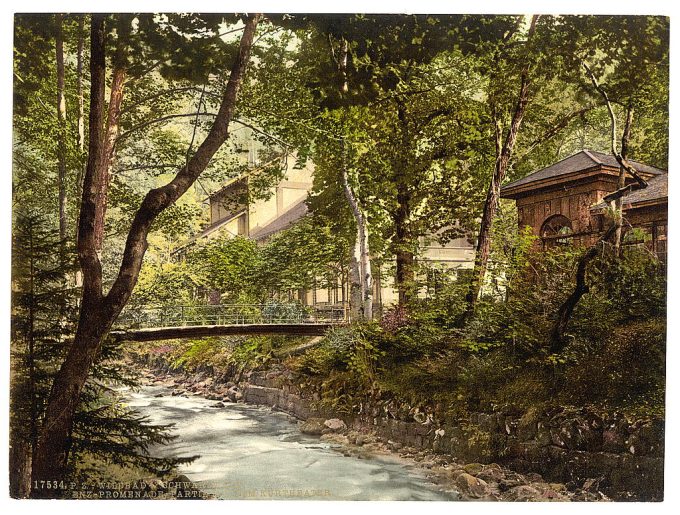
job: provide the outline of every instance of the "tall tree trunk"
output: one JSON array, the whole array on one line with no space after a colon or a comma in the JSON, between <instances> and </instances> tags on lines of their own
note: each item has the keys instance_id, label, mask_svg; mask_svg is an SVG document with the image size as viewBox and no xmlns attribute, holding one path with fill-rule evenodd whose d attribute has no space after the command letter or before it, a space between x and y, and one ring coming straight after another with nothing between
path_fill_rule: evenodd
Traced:
<instances>
[{"instance_id":1,"label":"tall tree trunk","mask_svg":"<svg viewBox=\"0 0 680 515\"><path fill-rule=\"evenodd\" d=\"M414 271L415 261L415 257L412 249L413 239L408 227L410 216L410 196L406 188L403 183L397 183L397 209L394 216L395 232L396 284L398 292L398 305L404 306L413 300L415 293L415 275Z\"/></svg>"},{"instance_id":2,"label":"tall tree trunk","mask_svg":"<svg viewBox=\"0 0 680 515\"><path fill-rule=\"evenodd\" d=\"M107 206L108 192L111 176L111 169L115 160L116 139L119 133L121 106L123 97L126 72L126 64L124 60L119 59L113 71L108 110L106 130L104 137L103 159L101 165L104 175L97 193L97 200L98 208L95 220L95 249L101 253L105 234L105 221Z\"/></svg>"},{"instance_id":3,"label":"tall tree trunk","mask_svg":"<svg viewBox=\"0 0 680 515\"><path fill-rule=\"evenodd\" d=\"M256 14L248 17L241 39L239 50L234 62L218 113L208 134L194 154L167 185L148 191L134 218L128 236L119 272L108 294L104 296L102 290L102 270L96 247L95 224L98 209L97 194L107 171L101 167L105 160L104 94L105 88L105 35L104 16L94 13L91 26L91 89L89 127L90 138L88 161L84 182L78 242L78 253L83 275L83 294L77 331L66 358L55 378L48 401L45 417L33 459L32 480L62 479L67 469L67 460L74 417L81 393L92 366L99 354L103 338L127 302L136 283L147 246L147 236L153 222L160 213L181 197L200 175L216 152L229 136L229 124L233 116L242 79L249 61L256 28L261 16ZM53 497L59 491L38 489L31 494L35 497Z\"/></svg>"},{"instance_id":4,"label":"tall tree trunk","mask_svg":"<svg viewBox=\"0 0 680 515\"><path fill-rule=\"evenodd\" d=\"M397 191L397 207L392 216L395 228L394 248L396 265L395 281L398 293L398 306L405 306L416 296L415 285L415 258L413 250L414 238L410 229L412 196L408 185L407 172L405 168L410 156L406 155L406 151L411 144L406 109L404 105L397 97L397 116L399 121L398 128L400 133L401 145L400 151L395 154L396 159L392 161L395 174L394 180Z\"/></svg>"},{"instance_id":5,"label":"tall tree trunk","mask_svg":"<svg viewBox=\"0 0 680 515\"><path fill-rule=\"evenodd\" d=\"M31 486L31 449L29 444L17 430L10 428L10 444L9 455L10 469L11 473L9 479L10 497L17 499L23 499L29 497Z\"/></svg>"},{"instance_id":6,"label":"tall tree trunk","mask_svg":"<svg viewBox=\"0 0 680 515\"><path fill-rule=\"evenodd\" d=\"M350 305L354 300L354 305L351 309L354 315L370 320L373 316L373 279L371 265L368 224L354 191L349 181L346 145L344 137L342 141L342 167L341 174L343 189L357 226L357 231L353 253L350 262ZM342 79L339 86L340 96L344 97L349 91L349 85L347 77L347 65L349 50L349 42L343 37L340 42L340 47L336 61L337 67Z\"/></svg>"},{"instance_id":7,"label":"tall tree trunk","mask_svg":"<svg viewBox=\"0 0 680 515\"><path fill-rule=\"evenodd\" d=\"M59 232L61 240L65 241L67 234L67 206L66 163L66 107L64 91L65 87L64 55L63 44L63 31L62 33L63 20L61 14L55 14L56 32L56 61L57 83L57 95L56 102L58 126L57 145L58 179L59 225Z\"/></svg>"},{"instance_id":8,"label":"tall tree trunk","mask_svg":"<svg viewBox=\"0 0 680 515\"><path fill-rule=\"evenodd\" d=\"M84 154L85 135L84 120L84 97L83 78L84 36L85 32L84 23L85 14L78 16L77 60L76 79L76 89L78 109L77 120L77 144L79 153L78 168L76 184L76 194L79 199L82 195L82 182L84 175L86 164L81 162Z\"/></svg>"},{"instance_id":9,"label":"tall tree trunk","mask_svg":"<svg viewBox=\"0 0 680 515\"><path fill-rule=\"evenodd\" d=\"M372 275L369 254L368 230L365 217L361 210L350 184L347 170L343 159L343 164L341 173L342 177L343 191L352 211L357 227L356 235L350 262L350 305L352 317L371 319L373 315Z\"/></svg>"},{"instance_id":10,"label":"tall tree trunk","mask_svg":"<svg viewBox=\"0 0 680 515\"><path fill-rule=\"evenodd\" d=\"M116 141L119 133L121 109L124 91L124 86L127 73L128 59L127 38L129 37L131 21L128 16L120 16L116 27L117 37L116 51L113 60L112 78L102 153L102 160L100 165L103 176L98 188L96 202L98 207L94 221L95 247L97 251L101 253L105 234L105 220L107 208L108 192L111 176L111 170L115 159Z\"/></svg>"},{"instance_id":11,"label":"tall tree trunk","mask_svg":"<svg viewBox=\"0 0 680 515\"><path fill-rule=\"evenodd\" d=\"M494 171L485 201L477 242L473 275L469 291L466 298L468 306L467 311L468 316L473 313L483 285L487 270L491 246L491 229L496 216L500 195L500 188L505 178L529 99L529 63L527 59L521 74L521 81L516 103L510 126L501 144L499 125L496 122L496 158ZM533 15L528 34L528 41L530 41L534 33L538 15Z\"/></svg>"}]
</instances>

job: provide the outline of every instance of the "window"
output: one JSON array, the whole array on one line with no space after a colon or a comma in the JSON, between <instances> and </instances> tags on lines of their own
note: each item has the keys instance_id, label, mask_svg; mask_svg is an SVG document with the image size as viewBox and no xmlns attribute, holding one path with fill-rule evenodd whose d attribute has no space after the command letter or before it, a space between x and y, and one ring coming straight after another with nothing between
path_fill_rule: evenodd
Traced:
<instances>
[{"instance_id":1,"label":"window","mask_svg":"<svg viewBox=\"0 0 680 515\"><path fill-rule=\"evenodd\" d=\"M565 245L569 243L572 232L572 225L570 220L564 216L559 214L557 215L553 215L546 219L541 228L540 234L545 246L549 247L557 245Z\"/></svg>"}]
</instances>

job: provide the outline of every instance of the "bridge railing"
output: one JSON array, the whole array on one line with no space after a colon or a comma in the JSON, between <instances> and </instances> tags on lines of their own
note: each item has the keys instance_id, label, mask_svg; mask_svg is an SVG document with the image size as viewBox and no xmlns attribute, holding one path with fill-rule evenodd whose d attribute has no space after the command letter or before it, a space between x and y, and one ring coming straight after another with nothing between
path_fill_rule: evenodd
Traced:
<instances>
[{"instance_id":1,"label":"bridge railing","mask_svg":"<svg viewBox=\"0 0 680 515\"><path fill-rule=\"evenodd\" d=\"M115 326L119 328L129 329L215 325L278 324L340 323L346 320L347 310L344 305L309 306L291 303L268 303L264 304L231 304L209 305L180 305L132 308L123 312L118 319Z\"/></svg>"}]
</instances>

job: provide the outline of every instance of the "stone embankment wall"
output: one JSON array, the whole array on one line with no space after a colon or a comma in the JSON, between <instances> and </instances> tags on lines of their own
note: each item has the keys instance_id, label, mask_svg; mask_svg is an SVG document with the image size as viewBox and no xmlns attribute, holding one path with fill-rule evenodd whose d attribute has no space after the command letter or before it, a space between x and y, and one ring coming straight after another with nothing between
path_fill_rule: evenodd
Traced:
<instances>
[{"instance_id":1,"label":"stone embankment wall","mask_svg":"<svg viewBox=\"0 0 680 515\"><path fill-rule=\"evenodd\" d=\"M388 415L381 405L363 406L360 415L348 416L317 409L314 399L304 398L300 389L285 382L280 374L252 373L243 387L244 402L268 405L287 412L301 419L312 417L341 417L351 429L374 432L395 447L408 446L448 454L460 462L500 463L521 473L534 472L541 474L546 480L563 482L574 487L600 490L617 499L659 500L663 499L663 456L664 427L663 420L631 421L618 414L603 416L591 410L556 410L552 412L528 412L523 417L510 416L499 413L477 413L459 425L441 425L398 419Z\"/></svg>"},{"instance_id":2,"label":"stone embankment wall","mask_svg":"<svg viewBox=\"0 0 680 515\"><path fill-rule=\"evenodd\" d=\"M319 394L302 390L291 382L290 374L282 371L252 372L237 386L232 373L217 373L207 365L186 379L190 393L206 389L207 398L244 401L249 403L267 405L284 411L302 420L310 418L341 418L350 429L373 432L396 450L404 446L450 455L459 463L499 463L521 473L536 472L546 480L564 483L571 487L603 492L615 499L662 500L663 493L664 420L630 420L618 414L603 415L587 409L528 412L521 417L498 413L474 413L467 420L453 424L416 422L407 410L386 409L385 403L377 400L361 407L361 413L353 415L341 414L319 408ZM161 357L147 358L144 365L166 373L185 374L180 370L171 370Z\"/></svg>"}]
</instances>

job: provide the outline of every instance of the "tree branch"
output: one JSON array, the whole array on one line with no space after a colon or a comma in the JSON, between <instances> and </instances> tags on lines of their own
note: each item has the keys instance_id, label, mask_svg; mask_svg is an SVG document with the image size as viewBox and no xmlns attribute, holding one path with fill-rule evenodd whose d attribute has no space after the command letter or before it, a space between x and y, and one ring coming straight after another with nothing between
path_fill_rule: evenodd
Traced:
<instances>
[{"instance_id":1,"label":"tree branch","mask_svg":"<svg viewBox=\"0 0 680 515\"><path fill-rule=\"evenodd\" d=\"M570 121L583 115L593 109L596 106L587 106L587 107L571 112L555 123L544 133L530 143L528 147L517 159L518 162L523 159L528 155L539 145L555 137L559 132L567 127Z\"/></svg>"},{"instance_id":2,"label":"tree branch","mask_svg":"<svg viewBox=\"0 0 680 515\"><path fill-rule=\"evenodd\" d=\"M172 180L166 185L149 191L145 197L133 220L128 236L119 272L106 298L107 309L112 317L116 317L127 301L137 280L147 246L147 236L152 224L160 213L174 203L193 184L208 165L212 157L229 136L229 125L235 111L237 98L248 63L256 29L262 15L256 14L248 17L240 43L238 54L234 62L218 113L207 136L187 163L180 169Z\"/></svg>"},{"instance_id":3,"label":"tree branch","mask_svg":"<svg viewBox=\"0 0 680 515\"><path fill-rule=\"evenodd\" d=\"M119 135L115 143L118 144L135 132L152 125L165 122L173 119L189 117L196 117L200 115L212 117L217 117L217 113L203 112L193 112L189 113L183 113L167 115L142 122L136 125Z\"/></svg>"},{"instance_id":4,"label":"tree branch","mask_svg":"<svg viewBox=\"0 0 680 515\"><path fill-rule=\"evenodd\" d=\"M579 260L577 268L576 279L576 284L574 290L559 308L556 321L552 332L550 349L551 353L559 353L563 351L566 346L564 335L575 308L582 296L589 292L589 288L586 282L586 274L588 265L597 255L600 247L603 243L608 241L615 233L617 228L617 224L612 224L609 228L598 240Z\"/></svg>"},{"instance_id":5,"label":"tree branch","mask_svg":"<svg viewBox=\"0 0 680 515\"><path fill-rule=\"evenodd\" d=\"M647 182L642 178L634 167L629 163L627 159L623 157L617 148L617 124L615 115L608 95L605 89L599 83L593 71L584 60L581 60L582 65L588 74L594 87L601 94L609 113L611 124L611 150L619 165L625 169L638 183L640 188L647 188Z\"/></svg>"}]
</instances>

